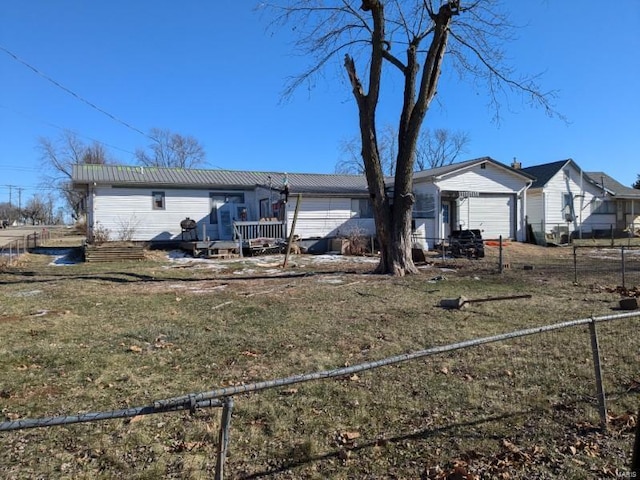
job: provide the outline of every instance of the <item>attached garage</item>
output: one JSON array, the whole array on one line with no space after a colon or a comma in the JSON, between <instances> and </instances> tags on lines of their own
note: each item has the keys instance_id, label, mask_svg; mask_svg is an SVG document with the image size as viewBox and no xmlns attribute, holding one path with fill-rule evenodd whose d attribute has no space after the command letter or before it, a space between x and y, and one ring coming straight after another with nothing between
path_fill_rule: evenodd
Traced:
<instances>
[{"instance_id":1,"label":"attached garage","mask_svg":"<svg viewBox=\"0 0 640 480\"><path fill-rule=\"evenodd\" d=\"M480 229L484 239L504 238L524 241L526 232L525 212L526 202L526 193L534 178L519 169L507 166L488 157L477 159L418 172L414 175L414 186L418 189L433 192L437 214L435 225L435 237L446 240L452 230L460 229Z\"/></svg>"},{"instance_id":2,"label":"attached garage","mask_svg":"<svg viewBox=\"0 0 640 480\"><path fill-rule=\"evenodd\" d=\"M516 217L515 200L514 195L488 194L481 194L478 196L458 199L458 212L465 228L474 229L478 229L482 231L483 238L488 239L496 239L501 236L504 238L515 238L516 230Z\"/></svg>"}]
</instances>

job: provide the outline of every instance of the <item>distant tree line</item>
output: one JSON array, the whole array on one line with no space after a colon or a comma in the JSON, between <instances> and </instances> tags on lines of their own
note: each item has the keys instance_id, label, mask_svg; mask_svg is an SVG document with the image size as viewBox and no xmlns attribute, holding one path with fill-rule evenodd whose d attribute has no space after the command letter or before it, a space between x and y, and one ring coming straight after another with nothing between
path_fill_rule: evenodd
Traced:
<instances>
[{"instance_id":1,"label":"distant tree line","mask_svg":"<svg viewBox=\"0 0 640 480\"><path fill-rule=\"evenodd\" d=\"M58 225L64 223L64 211L62 207L56 207L55 196L51 193L46 194L35 194L23 205L16 205L6 202L0 203L0 225L11 225L15 222L22 224L23 223L34 225L42 224L51 225Z\"/></svg>"}]
</instances>

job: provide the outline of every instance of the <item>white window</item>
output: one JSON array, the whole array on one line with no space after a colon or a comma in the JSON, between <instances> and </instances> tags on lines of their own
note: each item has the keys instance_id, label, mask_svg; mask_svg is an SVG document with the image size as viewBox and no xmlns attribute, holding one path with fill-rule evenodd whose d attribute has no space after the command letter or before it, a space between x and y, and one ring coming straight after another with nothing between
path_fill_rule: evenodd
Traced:
<instances>
[{"instance_id":1,"label":"white window","mask_svg":"<svg viewBox=\"0 0 640 480\"><path fill-rule=\"evenodd\" d=\"M351 207L352 215L356 218L373 218L373 207L372 202L368 199L351 199Z\"/></svg>"},{"instance_id":2,"label":"white window","mask_svg":"<svg viewBox=\"0 0 640 480\"><path fill-rule=\"evenodd\" d=\"M596 198L595 197L591 203L591 214L616 214L616 205L614 201L604 200L604 201Z\"/></svg>"},{"instance_id":3,"label":"white window","mask_svg":"<svg viewBox=\"0 0 640 480\"><path fill-rule=\"evenodd\" d=\"M434 195L430 194L422 193L423 194L417 193L415 195L415 202L412 214L413 218L435 218L435 200Z\"/></svg>"}]
</instances>

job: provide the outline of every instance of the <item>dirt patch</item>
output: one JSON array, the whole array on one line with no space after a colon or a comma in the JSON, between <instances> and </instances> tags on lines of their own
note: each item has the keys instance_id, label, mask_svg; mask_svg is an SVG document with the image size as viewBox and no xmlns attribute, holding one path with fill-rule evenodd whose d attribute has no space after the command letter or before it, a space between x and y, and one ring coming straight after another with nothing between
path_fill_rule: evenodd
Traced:
<instances>
[{"instance_id":1,"label":"dirt patch","mask_svg":"<svg viewBox=\"0 0 640 480\"><path fill-rule=\"evenodd\" d=\"M23 317L17 316L0 316L0 323L5 323L14 322L18 321L23 320Z\"/></svg>"}]
</instances>

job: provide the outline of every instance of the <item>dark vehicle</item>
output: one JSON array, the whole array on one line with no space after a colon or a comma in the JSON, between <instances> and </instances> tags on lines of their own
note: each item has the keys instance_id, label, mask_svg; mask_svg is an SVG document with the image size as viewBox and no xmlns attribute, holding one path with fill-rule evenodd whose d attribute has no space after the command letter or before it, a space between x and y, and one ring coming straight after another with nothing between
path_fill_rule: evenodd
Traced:
<instances>
[{"instance_id":1,"label":"dark vehicle","mask_svg":"<svg viewBox=\"0 0 640 480\"><path fill-rule=\"evenodd\" d=\"M0 228L8 228L9 224L9 221L5 219L0 221Z\"/></svg>"},{"instance_id":2,"label":"dark vehicle","mask_svg":"<svg viewBox=\"0 0 640 480\"><path fill-rule=\"evenodd\" d=\"M481 231L477 229L469 229L467 230L460 230L452 231L449 240L449 248L451 255L455 257L478 258L483 258L485 255L484 246Z\"/></svg>"}]
</instances>

